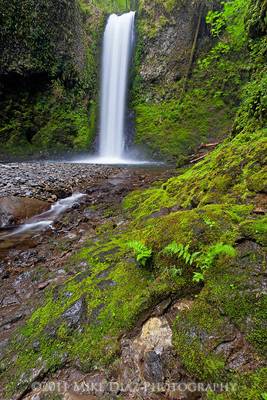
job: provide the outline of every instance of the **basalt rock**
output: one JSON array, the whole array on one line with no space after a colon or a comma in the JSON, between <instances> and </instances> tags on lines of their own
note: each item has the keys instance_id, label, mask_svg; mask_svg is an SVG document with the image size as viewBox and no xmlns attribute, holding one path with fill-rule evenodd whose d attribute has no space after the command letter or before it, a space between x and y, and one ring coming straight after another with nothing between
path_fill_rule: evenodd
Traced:
<instances>
[{"instance_id":1,"label":"basalt rock","mask_svg":"<svg viewBox=\"0 0 267 400\"><path fill-rule=\"evenodd\" d=\"M49 206L47 202L36 199L15 197L14 195L9 197L4 197L0 198L0 227L3 227L7 225L17 224L35 215L47 210Z\"/></svg>"},{"instance_id":2,"label":"basalt rock","mask_svg":"<svg viewBox=\"0 0 267 400\"><path fill-rule=\"evenodd\" d=\"M84 298L82 297L63 313L61 318L66 322L68 327L71 328L75 328L79 327L82 322L86 319L86 303Z\"/></svg>"},{"instance_id":3,"label":"basalt rock","mask_svg":"<svg viewBox=\"0 0 267 400\"><path fill-rule=\"evenodd\" d=\"M162 84L179 80L187 74L192 47L196 36L197 42L196 52L200 52L202 48L209 47L211 39L205 21L205 16L209 10L219 6L217 1L208 2L204 0L191 0L183 1L177 0L176 2L172 2L172 6L166 4L162 0L156 9L150 1L143 1L140 7L139 35L141 35L142 47L140 73L143 81L146 85ZM200 25L198 29L198 20L200 17Z\"/></svg>"}]
</instances>

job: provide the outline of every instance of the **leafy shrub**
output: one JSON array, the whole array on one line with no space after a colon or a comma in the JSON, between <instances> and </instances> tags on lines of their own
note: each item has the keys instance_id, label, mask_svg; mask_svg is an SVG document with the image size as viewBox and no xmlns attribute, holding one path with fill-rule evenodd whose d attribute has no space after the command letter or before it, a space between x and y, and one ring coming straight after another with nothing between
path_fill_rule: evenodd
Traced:
<instances>
[{"instance_id":1,"label":"leafy shrub","mask_svg":"<svg viewBox=\"0 0 267 400\"><path fill-rule=\"evenodd\" d=\"M244 43L246 39L245 30L245 18L247 10L247 0L231 0L227 2L224 2L224 6L222 11L210 11L206 18L207 23L211 26L211 33L216 37L220 37L221 34L226 31L230 37L232 43L238 47Z\"/></svg>"}]
</instances>

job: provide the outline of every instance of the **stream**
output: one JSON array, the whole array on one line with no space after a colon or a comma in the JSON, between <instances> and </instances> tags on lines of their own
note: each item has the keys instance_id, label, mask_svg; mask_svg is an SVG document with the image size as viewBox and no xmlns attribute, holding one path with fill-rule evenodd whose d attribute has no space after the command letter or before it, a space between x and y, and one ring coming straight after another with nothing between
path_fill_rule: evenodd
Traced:
<instances>
[{"instance_id":1,"label":"stream","mask_svg":"<svg viewBox=\"0 0 267 400\"><path fill-rule=\"evenodd\" d=\"M20 163L16 164L0 164L0 276L1 280L0 309L0 355L7 344L13 332L42 300L45 294L44 289L52 285L59 285L67 279L83 269L82 263L76 266L75 270L70 270L68 266L68 259L79 249L84 246L88 238L97 237L97 230L105 223L111 223L115 226L126 223L121 207L121 201L129 191L149 186L154 181L168 178L173 172L170 168L152 166L144 168L136 167L112 167L72 164L38 163Z\"/></svg>"}]
</instances>

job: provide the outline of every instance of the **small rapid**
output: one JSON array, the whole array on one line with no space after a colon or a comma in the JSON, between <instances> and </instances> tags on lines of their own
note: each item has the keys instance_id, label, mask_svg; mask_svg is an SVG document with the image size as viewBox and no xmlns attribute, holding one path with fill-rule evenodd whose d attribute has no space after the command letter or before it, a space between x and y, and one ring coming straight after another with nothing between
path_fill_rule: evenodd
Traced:
<instances>
[{"instance_id":1,"label":"small rapid","mask_svg":"<svg viewBox=\"0 0 267 400\"><path fill-rule=\"evenodd\" d=\"M87 195L80 193L74 193L73 195L66 198L60 200L51 206L49 210L31 218L24 223L20 225L15 227L8 233L4 231L3 235L0 235L0 240L5 240L11 237L23 234L28 233L34 234L53 227L53 224L58 218L62 214L73 207L75 203L78 203L80 199Z\"/></svg>"}]
</instances>

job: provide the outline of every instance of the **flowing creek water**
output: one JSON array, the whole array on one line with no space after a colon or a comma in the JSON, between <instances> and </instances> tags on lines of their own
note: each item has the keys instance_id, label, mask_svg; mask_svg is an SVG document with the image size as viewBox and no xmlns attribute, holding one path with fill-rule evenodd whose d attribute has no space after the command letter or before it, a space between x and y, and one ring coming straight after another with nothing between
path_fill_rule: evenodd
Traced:
<instances>
[{"instance_id":1,"label":"flowing creek water","mask_svg":"<svg viewBox=\"0 0 267 400\"><path fill-rule=\"evenodd\" d=\"M7 198L10 204L18 200L32 201L34 196L46 200L57 198L59 194L66 198L57 200L52 203L43 202L44 211L35 216L17 221L7 228L2 226L0 240L0 277L1 281L0 304L0 355L17 326L21 324L43 297L45 288L51 285L58 285L78 272L82 272L84 267L81 262L74 270L68 268L68 260L76 251L84 246L88 238L97 238L97 233L103 224L109 223L115 226L126 223L127 219L122 213L121 204L122 200L127 193L133 190L147 187L156 180L164 180L173 174L173 170L164 168L111 168L95 166L89 167L65 164L59 169L53 164L18 164L8 166L0 165L0 174L3 178L6 173L12 185L4 192L10 194ZM29 178L32 170L43 184L36 188L34 178ZM55 168L58 173L52 183L49 179ZM32 194L32 198L23 196L23 189ZM21 180L29 180L24 185L28 187L22 189ZM0 178L0 193L5 187ZM81 194L69 195L70 189ZM70 179L77 173L76 183ZM33 203L29 202L30 208L34 212ZM52 224L53 230L47 226ZM15 180L19 176L20 180Z\"/></svg>"}]
</instances>

